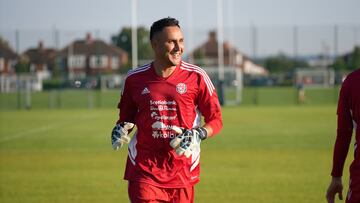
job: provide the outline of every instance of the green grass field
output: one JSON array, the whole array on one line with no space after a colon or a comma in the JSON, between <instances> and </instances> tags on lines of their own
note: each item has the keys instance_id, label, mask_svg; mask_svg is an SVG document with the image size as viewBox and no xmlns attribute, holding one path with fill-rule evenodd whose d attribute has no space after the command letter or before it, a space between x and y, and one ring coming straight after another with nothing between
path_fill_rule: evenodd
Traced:
<instances>
[{"instance_id":1,"label":"green grass field","mask_svg":"<svg viewBox=\"0 0 360 203\"><path fill-rule=\"evenodd\" d=\"M223 107L224 129L217 137L202 142L201 181L196 187L196 202L287 203L313 203L324 202L324 197L330 178L332 147L335 139L336 119L336 105L325 105L321 106L265 106ZM75 202L93 203L104 202L127 202L127 182L122 180L127 150L112 151L109 134L117 117L117 109L80 110L73 109L59 110L0 111L0 202L38 203ZM344 183L347 188L347 168L344 173ZM347 167L352 157L348 156Z\"/></svg>"}]
</instances>

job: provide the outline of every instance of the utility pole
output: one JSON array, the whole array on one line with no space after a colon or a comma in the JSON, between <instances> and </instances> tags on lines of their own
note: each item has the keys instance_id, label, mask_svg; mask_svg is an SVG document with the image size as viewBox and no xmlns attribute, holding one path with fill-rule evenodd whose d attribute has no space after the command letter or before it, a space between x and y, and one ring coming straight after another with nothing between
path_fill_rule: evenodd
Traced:
<instances>
[{"instance_id":1,"label":"utility pole","mask_svg":"<svg viewBox=\"0 0 360 203\"><path fill-rule=\"evenodd\" d=\"M193 11L192 7L193 9L192 1L194 0L187 0L187 12L188 30L188 44L190 49L192 49L193 43L193 23L192 25L193 17L192 13ZM194 58L193 51L195 50L191 50L189 56L189 61L190 63L194 63Z\"/></svg>"},{"instance_id":2,"label":"utility pole","mask_svg":"<svg viewBox=\"0 0 360 203\"><path fill-rule=\"evenodd\" d=\"M338 54L338 25L335 24L334 27L334 55L335 59L337 58Z\"/></svg>"},{"instance_id":3,"label":"utility pole","mask_svg":"<svg viewBox=\"0 0 360 203\"><path fill-rule=\"evenodd\" d=\"M224 59L223 40L224 42L223 35L223 0L217 0L217 21L218 45L218 78L219 82L218 86L219 97L219 101L221 105L224 105L224 89L223 85L224 77Z\"/></svg>"},{"instance_id":4,"label":"utility pole","mask_svg":"<svg viewBox=\"0 0 360 203\"><path fill-rule=\"evenodd\" d=\"M298 27L295 25L293 28L293 56L296 61L298 58Z\"/></svg>"},{"instance_id":5,"label":"utility pole","mask_svg":"<svg viewBox=\"0 0 360 203\"><path fill-rule=\"evenodd\" d=\"M15 30L15 41L16 53L19 54L20 52L20 43L19 34L19 30L17 30L19 29Z\"/></svg>"},{"instance_id":6,"label":"utility pole","mask_svg":"<svg viewBox=\"0 0 360 203\"><path fill-rule=\"evenodd\" d=\"M253 60L256 60L257 56L257 30L256 26L252 24L251 27L252 42L253 56Z\"/></svg>"},{"instance_id":7,"label":"utility pole","mask_svg":"<svg viewBox=\"0 0 360 203\"><path fill-rule=\"evenodd\" d=\"M134 69L138 67L138 49L137 32L137 0L131 0L131 6L132 10L131 14L131 25L132 47L132 68Z\"/></svg>"}]
</instances>

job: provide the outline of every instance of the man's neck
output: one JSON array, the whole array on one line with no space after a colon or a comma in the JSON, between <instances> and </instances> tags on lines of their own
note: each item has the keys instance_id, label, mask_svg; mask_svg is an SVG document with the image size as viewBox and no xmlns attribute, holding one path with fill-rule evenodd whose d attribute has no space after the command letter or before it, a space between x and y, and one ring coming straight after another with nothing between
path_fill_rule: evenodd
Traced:
<instances>
[{"instance_id":1,"label":"man's neck","mask_svg":"<svg viewBox=\"0 0 360 203\"><path fill-rule=\"evenodd\" d=\"M157 75L165 78L168 77L175 71L176 67L174 64L174 66L170 66L166 64L166 65L162 63L159 61L155 60L153 63L154 68Z\"/></svg>"}]
</instances>

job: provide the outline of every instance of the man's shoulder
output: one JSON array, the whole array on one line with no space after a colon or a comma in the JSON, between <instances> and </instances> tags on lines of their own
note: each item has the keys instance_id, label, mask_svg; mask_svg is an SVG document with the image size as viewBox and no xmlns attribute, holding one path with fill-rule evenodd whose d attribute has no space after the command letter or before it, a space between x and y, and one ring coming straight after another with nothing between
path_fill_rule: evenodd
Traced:
<instances>
[{"instance_id":1,"label":"man's shoulder","mask_svg":"<svg viewBox=\"0 0 360 203\"><path fill-rule=\"evenodd\" d=\"M190 72L188 73L192 75L197 75L194 77L196 77L203 81L206 86L208 89L211 95L215 89L214 85L213 85L211 80L206 71L198 66L182 61L180 68L184 71Z\"/></svg>"},{"instance_id":2,"label":"man's shoulder","mask_svg":"<svg viewBox=\"0 0 360 203\"><path fill-rule=\"evenodd\" d=\"M132 79L143 76L147 74L151 67L151 63L147 63L149 64L146 64L135 69L129 70L126 77L128 78L126 79Z\"/></svg>"},{"instance_id":3,"label":"man's shoulder","mask_svg":"<svg viewBox=\"0 0 360 203\"><path fill-rule=\"evenodd\" d=\"M189 73L190 74L194 74L200 76L202 76L204 78L209 78L209 77L205 70L202 68L196 65L182 61L180 67L181 70Z\"/></svg>"},{"instance_id":4,"label":"man's shoulder","mask_svg":"<svg viewBox=\"0 0 360 203\"><path fill-rule=\"evenodd\" d=\"M358 69L354 71L347 75L345 80L344 82L351 84L353 83L360 84L360 69Z\"/></svg>"},{"instance_id":5,"label":"man's shoulder","mask_svg":"<svg viewBox=\"0 0 360 203\"><path fill-rule=\"evenodd\" d=\"M360 68L354 71L349 74L349 77L353 77L358 78L360 77Z\"/></svg>"},{"instance_id":6,"label":"man's shoulder","mask_svg":"<svg viewBox=\"0 0 360 203\"><path fill-rule=\"evenodd\" d=\"M180 69L181 68L183 70L193 72L202 71L200 72L205 72L205 70L198 66L194 64L188 63L184 61L181 61Z\"/></svg>"}]
</instances>

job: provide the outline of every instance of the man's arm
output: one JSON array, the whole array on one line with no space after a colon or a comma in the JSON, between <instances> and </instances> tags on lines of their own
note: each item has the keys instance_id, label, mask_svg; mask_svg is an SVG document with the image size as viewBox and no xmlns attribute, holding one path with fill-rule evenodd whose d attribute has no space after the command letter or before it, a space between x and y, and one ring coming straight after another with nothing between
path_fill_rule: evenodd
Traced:
<instances>
[{"instance_id":1,"label":"man's arm","mask_svg":"<svg viewBox=\"0 0 360 203\"><path fill-rule=\"evenodd\" d=\"M206 75L202 75L199 82L199 93L197 99L197 104L199 109L201 113L204 117L205 123L202 127L196 127L192 129L183 129L177 137L171 140L170 144L175 150L178 155L184 154L187 158L192 154L192 150L199 147L201 141L213 136L219 132L223 126L222 121L221 109L217 95L215 89L211 83L209 78L207 78L207 83L205 82L203 77L209 77Z\"/></svg>"},{"instance_id":2,"label":"man's arm","mask_svg":"<svg viewBox=\"0 0 360 203\"><path fill-rule=\"evenodd\" d=\"M333 166L331 174L334 177L341 177L343 172L344 163L348 153L349 147L351 140L353 129L353 122L350 103L350 85L348 80L345 80L341 88L339 97L337 113L338 117L337 118L337 135L335 144L334 148L333 159Z\"/></svg>"},{"instance_id":3,"label":"man's arm","mask_svg":"<svg viewBox=\"0 0 360 203\"><path fill-rule=\"evenodd\" d=\"M219 101L215 88L211 89L209 87L206 82L205 83L204 77L208 77L206 74L206 76L200 78L199 90L200 89L197 102L199 110L204 117L205 125L203 126L207 131L207 137L211 137L219 133L223 126L222 119L221 107ZM213 86L212 83L210 86L214 87Z\"/></svg>"},{"instance_id":4,"label":"man's arm","mask_svg":"<svg viewBox=\"0 0 360 203\"><path fill-rule=\"evenodd\" d=\"M129 143L131 138L127 135L130 133L134 126L135 121L135 117L137 110L137 108L135 104L132 100L132 98L130 94L130 90L131 86L128 84L128 80L126 78L125 82L121 96L120 101L118 104L119 113L119 117L114 128L113 129L111 135L111 141L113 149L116 150L123 146L124 143Z\"/></svg>"},{"instance_id":5,"label":"man's arm","mask_svg":"<svg viewBox=\"0 0 360 203\"><path fill-rule=\"evenodd\" d=\"M334 148L333 159L333 166L331 174L332 175L332 179L326 194L326 198L328 203L334 203L336 194L338 194L341 201L343 198L342 191L343 189L342 178L344 164L347 156L351 139L353 128L352 118L350 106L350 102L349 89L350 87L346 79L343 84L341 89L339 98L337 114L338 115L337 122L338 120L337 129L337 136Z\"/></svg>"},{"instance_id":6,"label":"man's arm","mask_svg":"<svg viewBox=\"0 0 360 203\"><path fill-rule=\"evenodd\" d=\"M129 78L126 78L125 81L123 89L122 93L121 91L121 96L120 101L118 104L119 114L119 118L117 122L117 123L124 122L128 122L135 123L135 117L137 112L137 108L136 104L133 100L131 94L132 91L131 90L132 86L131 86Z\"/></svg>"}]
</instances>

